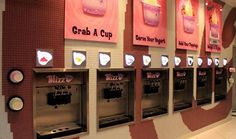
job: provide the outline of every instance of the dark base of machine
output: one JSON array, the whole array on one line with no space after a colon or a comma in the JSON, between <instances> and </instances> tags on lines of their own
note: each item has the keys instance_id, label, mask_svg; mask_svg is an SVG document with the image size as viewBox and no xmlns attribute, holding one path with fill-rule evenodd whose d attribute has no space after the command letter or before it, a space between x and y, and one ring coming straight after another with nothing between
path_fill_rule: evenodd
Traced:
<instances>
[{"instance_id":1,"label":"dark base of machine","mask_svg":"<svg viewBox=\"0 0 236 139\"><path fill-rule=\"evenodd\" d=\"M133 118L132 118L128 116L116 116L114 117L105 118L100 120L99 121L99 128L104 128L112 126L121 124L126 123L133 121Z\"/></svg>"},{"instance_id":2,"label":"dark base of machine","mask_svg":"<svg viewBox=\"0 0 236 139\"><path fill-rule=\"evenodd\" d=\"M37 133L37 139L49 139L56 138L60 137L67 136L80 133L82 132L86 132L86 128L84 127L82 127L78 125L79 126L75 128L74 126L71 130L70 127L66 128L62 127L64 128L59 128L52 130L47 134L43 133L45 134L41 134Z\"/></svg>"},{"instance_id":3,"label":"dark base of machine","mask_svg":"<svg viewBox=\"0 0 236 139\"><path fill-rule=\"evenodd\" d=\"M211 99L207 98L202 98L197 100L197 105L200 105L207 104L211 103Z\"/></svg>"},{"instance_id":4,"label":"dark base of machine","mask_svg":"<svg viewBox=\"0 0 236 139\"><path fill-rule=\"evenodd\" d=\"M215 95L215 102L218 101L226 99L226 95L224 94L220 95Z\"/></svg>"},{"instance_id":5,"label":"dark base of machine","mask_svg":"<svg viewBox=\"0 0 236 139\"><path fill-rule=\"evenodd\" d=\"M176 103L178 104L174 104L174 111L176 111L189 108L192 107L192 103Z\"/></svg>"},{"instance_id":6,"label":"dark base of machine","mask_svg":"<svg viewBox=\"0 0 236 139\"><path fill-rule=\"evenodd\" d=\"M159 108L154 108L144 109L143 112L143 118L145 118L159 115L164 114L166 114L168 112L167 109L168 108L163 108L157 107Z\"/></svg>"}]
</instances>

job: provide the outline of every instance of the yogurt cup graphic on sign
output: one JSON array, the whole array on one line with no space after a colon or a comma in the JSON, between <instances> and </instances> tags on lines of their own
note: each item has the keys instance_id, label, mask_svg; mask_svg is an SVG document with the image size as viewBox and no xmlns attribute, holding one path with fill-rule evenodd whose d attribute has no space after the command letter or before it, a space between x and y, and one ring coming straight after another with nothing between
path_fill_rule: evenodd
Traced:
<instances>
[{"instance_id":1,"label":"yogurt cup graphic on sign","mask_svg":"<svg viewBox=\"0 0 236 139\"><path fill-rule=\"evenodd\" d=\"M218 37L219 39L219 32L218 17L216 11L216 10L215 8L210 18L210 36L217 39Z\"/></svg>"},{"instance_id":2,"label":"yogurt cup graphic on sign","mask_svg":"<svg viewBox=\"0 0 236 139\"><path fill-rule=\"evenodd\" d=\"M198 66L202 66L203 61L202 58L198 58L197 62L198 60Z\"/></svg>"},{"instance_id":3,"label":"yogurt cup graphic on sign","mask_svg":"<svg viewBox=\"0 0 236 139\"><path fill-rule=\"evenodd\" d=\"M110 61L110 56L109 55L104 53L100 53L99 55L99 59L100 63L102 66L106 66Z\"/></svg>"},{"instance_id":4,"label":"yogurt cup graphic on sign","mask_svg":"<svg viewBox=\"0 0 236 139\"><path fill-rule=\"evenodd\" d=\"M125 57L125 62L127 66L131 66L135 61L135 59L133 55L130 55L126 54Z\"/></svg>"},{"instance_id":5,"label":"yogurt cup graphic on sign","mask_svg":"<svg viewBox=\"0 0 236 139\"><path fill-rule=\"evenodd\" d=\"M158 26L158 25L160 21L160 14L161 6L158 1L159 0L143 0L141 1L143 10L143 15L144 23L151 26Z\"/></svg>"},{"instance_id":6,"label":"yogurt cup graphic on sign","mask_svg":"<svg viewBox=\"0 0 236 139\"><path fill-rule=\"evenodd\" d=\"M185 2L182 9L183 19L183 27L185 32L191 34L194 32L195 20L193 9L192 5L191 0L185 0Z\"/></svg>"},{"instance_id":7,"label":"yogurt cup graphic on sign","mask_svg":"<svg viewBox=\"0 0 236 139\"><path fill-rule=\"evenodd\" d=\"M181 59L178 57L176 57L174 58L175 66L179 66L181 62Z\"/></svg>"},{"instance_id":8,"label":"yogurt cup graphic on sign","mask_svg":"<svg viewBox=\"0 0 236 139\"><path fill-rule=\"evenodd\" d=\"M143 62L144 66L149 66L151 62L151 57L146 55L143 55Z\"/></svg>"},{"instance_id":9,"label":"yogurt cup graphic on sign","mask_svg":"<svg viewBox=\"0 0 236 139\"><path fill-rule=\"evenodd\" d=\"M79 66L80 65L86 60L86 56L83 54L79 52L73 52L73 60L74 64Z\"/></svg>"},{"instance_id":10,"label":"yogurt cup graphic on sign","mask_svg":"<svg viewBox=\"0 0 236 139\"><path fill-rule=\"evenodd\" d=\"M48 64L48 61L49 63L52 59L52 54L48 53L50 52L42 51L37 51L37 56L38 62L39 64L44 66Z\"/></svg>"},{"instance_id":11,"label":"yogurt cup graphic on sign","mask_svg":"<svg viewBox=\"0 0 236 139\"><path fill-rule=\"evenodd\" d=\"M106 12L107 0L82 0L82 2L83 12L87 14L98 16L104 16L104 15Z\"/></svg>"}]
</instances>

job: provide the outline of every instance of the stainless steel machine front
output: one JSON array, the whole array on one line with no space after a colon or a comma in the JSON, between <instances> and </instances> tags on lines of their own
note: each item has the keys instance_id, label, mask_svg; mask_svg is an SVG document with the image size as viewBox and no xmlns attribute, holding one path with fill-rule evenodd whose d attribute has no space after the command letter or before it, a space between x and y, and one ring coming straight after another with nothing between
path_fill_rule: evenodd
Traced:
<instances>
[{"instance_id":1,"label":"stainless steel machine front","mask_svg":"<svg viewBox=\"0 0 236 139\"><path fill-rule=\"evenodd\" d=\"M142 117L145 118L159 115L168 113L168 109L169 89L169 70L167 69L143 69L142 72L142 86L143 90L142 97Z\"/></svg>"},{"instance_id":2,"label":"stainless steel machine front","mask_svg":"<svg viewBox=\"0 0 236 139\"><path fill-rule=\"evenodd\" d=\"M196 97L197 105L200 105L207 104L211 103L212 97L212 68L198 68L197 71L197 93Z\"/></svg>"},{"instance_id":3,"label":"stainless steel machine front","mask_svg":"<svg viewBox=\"0 0 236 139\"><path fill-rule=\"evenodd\" d=\"M227 69L223 67L219 68L215 68L215 94L214 99L215 97L215 102L218 101L226 99L227 89Z\"/></svg>"},{"instance_id":4,"label":"stainless steel machine front","mask_svg":"<svg viewBox=\"0 0 236 139\"><path fill-rule=\"evenodd\" d=\"M67 136L73 134L79 134L77 133L87 132L87 98L88 70L77 70L73 69L69 70L61 69L34 69L34 126L37 137L37 139L47 139L51 138Z\"/></svg>"},{"instance_id":5,"label":"stainless steel machine front","mask_svg":"<svg viewBox=\"0 0 236 139\"><path fill-rule=\"evenodd\" d=\"M101 69L97 71L97 103L98 125L98 129L100 129L109 127L126 123L132 122L134 119L134 85L135 73L133 69Z\"/></svg>"},{"instance_id":6,"label":"stainless steel machine front","mask_svg":"<svg viewBox=\"0 0 236 139\"><path fill-rule=\"evenodd\" d=\"M174 90L173 97L174 107L174 111L176 111L192 107L193 89L193 68L174 68L173 77L174 75L173 83L174 81Z\"/></svg>"}]
</instances>

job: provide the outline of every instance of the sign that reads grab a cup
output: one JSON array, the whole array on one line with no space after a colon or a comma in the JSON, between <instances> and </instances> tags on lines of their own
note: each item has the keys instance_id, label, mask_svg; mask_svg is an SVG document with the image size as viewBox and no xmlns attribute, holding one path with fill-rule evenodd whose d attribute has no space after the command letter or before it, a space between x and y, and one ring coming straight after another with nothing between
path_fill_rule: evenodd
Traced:
<instances>
[{"instance_id":1,"label":"sign that reads grab a cup","mask_svg":"<svg viewBox=\"0 0 236 139\"><path fill-rule=\"evenodd\" d=\"M70 39L85 40L90 41L109 42L116 43L118 38L118 0L66 0L65 3L65 37L66 39Z\"/></svg>"}]
</instances>

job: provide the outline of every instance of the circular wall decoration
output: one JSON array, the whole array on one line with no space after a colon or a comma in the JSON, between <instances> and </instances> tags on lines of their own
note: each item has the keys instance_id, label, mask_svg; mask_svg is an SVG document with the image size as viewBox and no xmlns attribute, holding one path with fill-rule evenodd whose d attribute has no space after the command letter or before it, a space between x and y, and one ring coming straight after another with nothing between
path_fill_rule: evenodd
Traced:
<instances>
[{"instance_id":1,"label":"circular wall decoration","mask_svg":"<svg viewBox=\"0 0 236 139\"><path fill-rule=\"evenodd\" d=\"M8 102L8 106L10 110L14 111L18 111L22 110L24 106L24 102L22 98L18 96L13 96L15 97L11 97Z\"/></svg>"},{"instance_id":2,"label":"circular wall decoration","mask_svg":"<svg viewBox=\"0 0 236 139\"><path fill-rule=\"evenodd\" d=\"M10 70L8 74L8 78L11 83L17 84L22 82L24 78L24 76L23 71L22 71L18 69L14 69Z\"/></svg>"}]
</instances>

